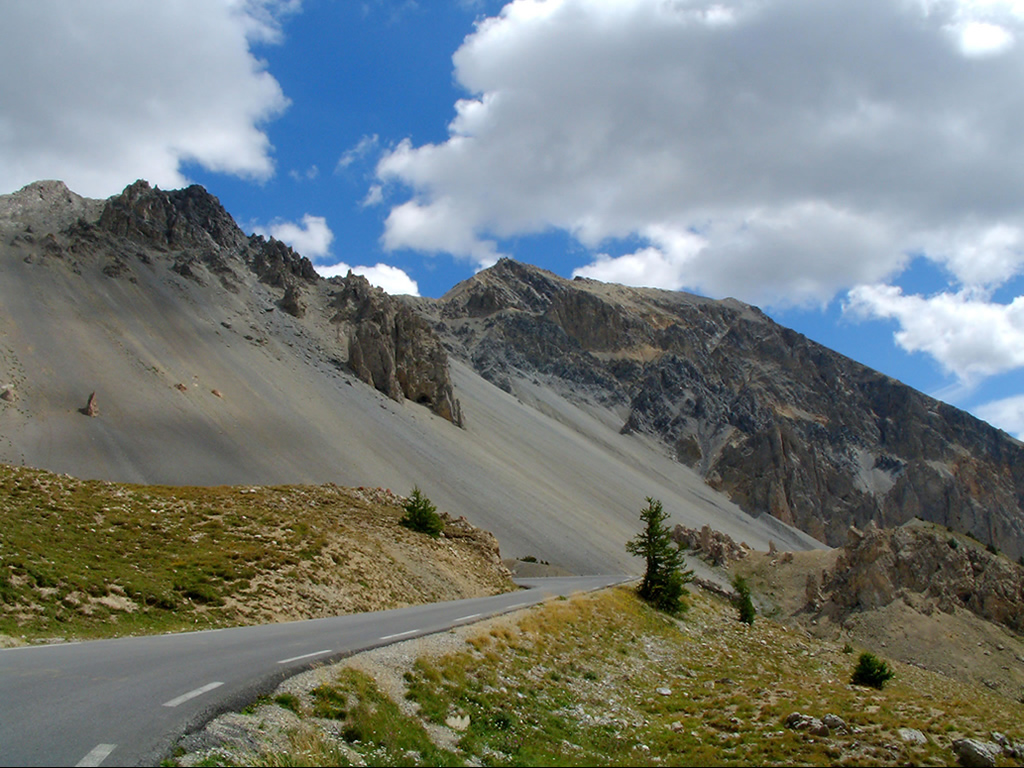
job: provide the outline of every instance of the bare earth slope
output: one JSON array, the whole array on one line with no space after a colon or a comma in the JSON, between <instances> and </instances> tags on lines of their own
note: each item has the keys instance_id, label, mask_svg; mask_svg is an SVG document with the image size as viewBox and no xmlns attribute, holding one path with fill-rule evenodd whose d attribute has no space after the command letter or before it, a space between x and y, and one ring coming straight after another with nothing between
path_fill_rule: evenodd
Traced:
<instances>
[{"instance_id":1,"label":"bare earth slope","mask_svg":"<svg viewBox=\"0 0 1024 768\"><path fill-rule=\"evenodd\" d=\"M416 484L444 511L495 533L506 557L534 556L578 573L637 570L622 544L635 533L645 495L660 498L675 521L692 527L707 522L760 550L772 540L789 549L816 546L809 538L775 520L747 515L645 437L620 434L617 415L592 406L585 408L541 388L532 404L507 394L461 363L452 363L450 372L413 370L411 359L430 359L437 347L424 335L422 355L410 355L393 336L395 324L411 322L379 292L354 288L350 280L318 280L305 260L277 242L244 235L214 199L198 188L167 193L138 183L107 202L84 201L58 182L43 182L0 200L0 462L40 467L84 478L179 485L333 483L390 488L404 494ZM362 378L348 367L355 339L376 356ZM446 388L453 385L464 419L461 429L443 408ZM98 413L93 418L81 412L93 392Z\"/></svg>"}]
</instances>

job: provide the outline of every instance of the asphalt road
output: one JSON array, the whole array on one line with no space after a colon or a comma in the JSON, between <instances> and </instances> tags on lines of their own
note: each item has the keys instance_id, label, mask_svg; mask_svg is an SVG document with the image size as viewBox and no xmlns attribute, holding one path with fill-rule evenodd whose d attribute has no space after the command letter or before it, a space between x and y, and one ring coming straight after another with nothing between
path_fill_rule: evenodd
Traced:
<instances>
[{"instance_id":1,"label":"asphalt road","mask_svg":"<svg viewBox=\"0 0 1024 768\"><path fill-rule=\"evenodd\" d=\"M307 668L363 650L440 631L574 592L592 590L624 581L624 576L517 579L530 589L502 595L315 620L167 635L0 649L0 766L97 766L157 765L167 754L177 737L227 710L240 708L262 693L269 693L280 681Z\"/></svg>"}]
</instances>

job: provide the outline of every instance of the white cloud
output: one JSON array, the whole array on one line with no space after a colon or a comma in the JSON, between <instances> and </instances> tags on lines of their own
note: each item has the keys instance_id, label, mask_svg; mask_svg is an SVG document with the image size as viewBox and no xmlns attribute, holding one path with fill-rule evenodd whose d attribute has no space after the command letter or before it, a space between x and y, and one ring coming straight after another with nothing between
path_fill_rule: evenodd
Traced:
<instances>
[{"instance_id":1,"label":"white cloud","mask_svg":"<svg viewBox=\"0 0 1024 768\"><path fill-rule=\"evenodd\" d=\"M418 284L404 271L396 267L381 263L371 266L350 266L342 261L332 265L313 265L319 275L325 278L337 276L345 277L351 271L356 274L363 275L373 285L381 288L386 292L393 295L406 295L419 296Z\"/></svg>"},{"instance_id":2,"label":"white cloud","mask_svg":"<svg viewBox=\"0 0 1024 768\"><path fill-rule=\"evenodd\" d=\"M379 139L377 133L371 136L363 135L357 144L343 152L336 165L336 172L342 171L354 163L364 158L372 152L376 150L379 143Z\"/></svg>"},{"instance_id":3,"label":"white cloud","mask_svg":"<svg viewBox=\"0 0 1024 768\"><path fill-rule=\"evenodd\" d=\"M1010 31L999 25L978 21L970 21L957 27L953 30L957 37L962 53L969 57L979 57L999 54L1006 50L1014 44L1014 38Z\"/></svg>"},{"instance_id":4,"label":"white cloud","mask_svg":"<svg viewBox=\"0 0 1024 768\"><path fill-rule=\"evenodd\" d=\"M107 197L140 177L164 187L178 187L188 182L181 170L182 162L193 161L211 170L263 181L274 173L270 142L262 126L285 110L288 102L279 85L251 51L251 43L280 41L279 18L299 7L297 2L226 0L181 0L171 3L137 3L109 0L73 4L57 0L5 3L0 31L0 68L9 75L0 79L0 191L11 191L40 178L60 178L81 195Z\"/></svg>"},{"instance_id":5,"label":"white cloud","mask_svg":"<svg viewBox=\"0 0 1024 768\"><path fill-rule=\"evenodd\" d=\"M454 55L455 78L468 94L455 104L447 142L417 146L405 141L383 156L377 167L378 181L410 192L393 203L382 240L385 247L447 252L482 265L499 254L501 238L559 229L570 233L594 255L576 273L695 290L774 305L822 303L854 286L893 279L921 251L966 281L992 284L1020 271L1019 234L1024 232L1024 159L1019 128L1024 121L1024 49L1013 43L1024 27L1019 3L942 0L865 0L832 4L802 0L516 0L479 25ZM614 251L619 242L638 242L627 253Z\"/></svg>"},{"instance_id":6,"label":"white cloud","mask_svg":"<svg viewBox=\"0 0 1024 768\"><path fill-rule=\"evenodd\" d=\"M980 418L999 428L1003 429L1019 439L1024 440L1024 396L1015 396L983 404L973 409L974 413Z\"/></svg>"},{"instance_id":7,"label":"white cloud","mask_svg":"<svg viewBox=\"0 0 1024 768\"><path fill-rule=\"evenodd\" d=\"M932 356L948 371L969 384L983 378L1024 366L1024 297L1018 297L1008 304L994 303L984 295L968 290L955 293L942 293L932 296L904 295L899 287L886 285L858 286L850 292L846 311L868 317L895 319L901 327L893 336L897 344L908 352L923 352Z\"/></svg>"},{"instance_id":8,"label":"white cloud","mask_svg":"<svg viewBox=\"0 0 1024 768\"><path fill-rule=\"evenodd\" d=\"M363 207L371 207L376 205L382 203L384 198L382 185L376 184L372 184L363 200L359 204Z\"/></svg>"},{"instance_id":9,"label":"white cloud","mask_svg":"<svg viewBox=\"0 0 1024 768\"><path fill-rule=\"evenodd\" d=\"M324 256L329 253L334 236L324 217L305 214L300 223L285 221L277 221L264 228L256 227L254 231L265 236L270 236L287 244L300 254L311 259Z\"/></svg>"},{"instance_id":10,"label":"white cloud","mask_svg":"<svg viewBox=\"0 0 1024 768\"><path fill-rule=\"evenodd\" d=\"M600 253L594 262L575 270L573 274L624 284L679 289L697 285L712 295L740 297L752 302L769 301L777 305L826 303L851 282L877 282L903 267L904 257L891 255L886 246L891 233L879 222L815 202L750 212L745 220L732 220L722 215L697 232L667 225L650 225L639 232L651 245L617 258Z\"/></svg>"},{"instance_id":11,"label":"white cloud","mask_svg":"<svg viewBox=\"0 0 1024 768\"><path fill-rule=\"evenodd\" d=\"M1020 273L1024 267L1024 229L1022 225L998 222L986 227L966 228L956 231L945 231L938 229L928 234L922 243L924 249L934 260L943 264L961 284L974 287L1001 285Z\"/></svg>"}]
</instances>

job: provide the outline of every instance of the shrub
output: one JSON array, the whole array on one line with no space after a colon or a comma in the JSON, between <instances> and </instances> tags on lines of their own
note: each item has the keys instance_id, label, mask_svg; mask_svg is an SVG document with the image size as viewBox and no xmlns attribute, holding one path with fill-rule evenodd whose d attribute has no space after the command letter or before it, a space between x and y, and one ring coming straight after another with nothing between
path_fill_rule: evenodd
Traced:
<instances>
[{"instance_id":1,"label":"shrub","mask_svg":"<svg viewBox=\"0 0 1024 768\"><path fill-rule=\"evenodd\" d=\"M740 621L749 625L753 625L756 614L756 610L752 601L750 587L743 577L737 575L733 581L733 586L737 594L735 601L737 606Z\"/></svg>"},{"instance_id":2,"label":"shrub","mask_svg":"<svg viewBox=\"0 0 1024 768\"><path fill-rule=\"evenodd\" d=\"M297 696L291 693L286 692L278 695L274 700L278 705L297 714L301 714L301 703Z\"/></svg>"},{"instance_id":3,"label":"shrub","mask_svg":"<svg viewBox=\"0 0 1024 768\"><path fill-rule=\"evenodd\" d=\"M679 548L672 539L669 530L665 524L669 514L664 512L661 501L647 497L648 506L641 511L640 517L645 526L644 530L626 544L627 552L646 559L645 575L638 591L640 597L658 609L674 615L686 607L682 600L685 590L685 584L693 579L693 570L683 571L684 559Z\"/></svg>"},{"instance_id":4,"label":"shrub","mask_svg":"<svg viewBox=\"0 0 1024 768\"><path fill-rule=\"evenodd\" d=\"M851 679L852 684L882 689L886 682L894 677L894 673L885 662L868 652L863 652L860 657Z\"/></svg>"},{"instance_id":5,"label":"shrub","mask_svg":"<svg viewBox=\"0 0 1024 768\"><path fill-rule=\"evenodd\" d=\"M414 531L424 533L438 539L444 527L443 521L437 513L436 508L421 492L418 487L414 487L413 491L403 507L406 513L400 521L402 525Z\"/></svg>"}]
</instances>

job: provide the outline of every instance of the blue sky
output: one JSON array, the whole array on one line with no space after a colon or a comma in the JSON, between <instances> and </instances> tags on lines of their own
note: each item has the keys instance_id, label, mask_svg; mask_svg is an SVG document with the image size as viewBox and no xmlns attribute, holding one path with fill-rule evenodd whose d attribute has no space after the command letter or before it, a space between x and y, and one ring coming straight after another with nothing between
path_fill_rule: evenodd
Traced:
<instances>
[{"instance_id":1,"label":"blue sky","mask_svg":"<svg viewBox=\"0 0 1024 768\"><path fill-rule=\"evenodd\" d=\"M106 198L140 177L167 189L198 182L218 197L245 230L275 235L312 259L323 275L354 268L387 290L436 297L504 255L559 273L741 299L757 305L784 325L1018 435L1024 434L1024 7L1022 0L543 0L366 0L174 0L153 4L114 0L12 0L0 5L0 65L10 75L0 82L0 194L41 178L60 178L81 195Z\"/></svg>"}]
</instances>

